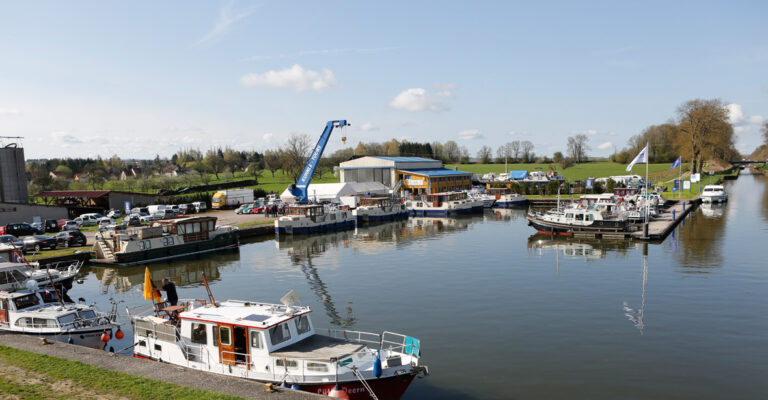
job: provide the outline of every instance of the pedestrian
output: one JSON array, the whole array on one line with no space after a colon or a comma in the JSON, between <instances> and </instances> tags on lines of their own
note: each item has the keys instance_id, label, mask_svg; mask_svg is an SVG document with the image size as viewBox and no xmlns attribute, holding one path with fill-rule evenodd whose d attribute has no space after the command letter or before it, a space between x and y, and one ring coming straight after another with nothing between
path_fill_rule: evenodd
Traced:
<instances>
[{"instance_id":1,"label":"pedestrian","mask_svg":"<svg viewBox=\"0 0 768 400\"><path fill-rule=\"evenodd\" d=\"M163 278L163 284L160 290L167 292L167 297L166 301L172 306L177 305L178 301L178 296L176 290L175 283L171 282L169 278Z\"/></svg>"}]
</instances>

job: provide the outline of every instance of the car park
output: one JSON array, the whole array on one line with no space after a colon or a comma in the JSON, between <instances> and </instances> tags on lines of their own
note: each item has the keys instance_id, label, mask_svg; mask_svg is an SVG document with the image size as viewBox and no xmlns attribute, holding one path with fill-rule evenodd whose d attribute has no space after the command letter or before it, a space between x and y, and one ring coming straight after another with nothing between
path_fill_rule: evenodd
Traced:
<instances>
[{"instance_id":1,"label":"car park","mask_svg":"<svg viewBox=\"0 0 768 400\"><path fill-rule=\"evenodd\" d=\"M12 244L17 248L23 250L21 251L25 251L26 248L24 242L16 237L12 235L8 234L2 234L4 235L0 235L0 243Z\"/></svg>"},{"instance_id":2,"label":"car park","mask_svg":"<svg viewBox=\"0 0 768 400\"><path fill-rule=\"evenodd\" d=\"M25 248L29 251L33 251L38 252L43 249L55 249L57 245L56 239L50 236L44 235L33 235L22 238L23 243L24 241Z\"/></svg>"},{"instance_id":3,"label":"car park","mask_svg":"<svg viewBox=\"0 0 768 400\"><path fill-rule=\"evenodd\" d=\"M12 223L0 227L0 234L4 234L18 236L34 235L35 234L41 233L38 229L27 223Z\"/></svg>"},{"instance_id":4,"label":"car park","mask_svg":"<svg viewBox=\"0 0 768 400\"><path fill-rule=\"evenodd\" d=\"M81 232L77 230L68 230L56 234L54 237L57 243L57 246L64 247L85 246L87 242L86 236Z\"/></svg>"}]
</instances>

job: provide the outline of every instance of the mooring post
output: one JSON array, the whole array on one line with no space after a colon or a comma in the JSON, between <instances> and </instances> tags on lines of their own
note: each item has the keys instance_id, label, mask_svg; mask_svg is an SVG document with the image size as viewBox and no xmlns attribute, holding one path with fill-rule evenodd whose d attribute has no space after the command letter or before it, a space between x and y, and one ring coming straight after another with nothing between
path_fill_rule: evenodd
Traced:
<instances>
[{"instance_id":1,"label":"mooring post","mask_svg":"<svg viewBox=\"0 0 768 400\"><path fill-rule=\"evenodd\" d=\"M682 207L682 211L685 211L686 206L686 202L684 201L683 200Z\"/></svg>"},{"instance_id":2,"label":"mooring post","mask_svg":"<svg viewBox=\"0 0 768 400\"><path fill-rule=\"evenodd\" d=\"M649 238L649 225L647 221L644 224L644 238Z\"/></svg>"},{"instance_id":3,"label":"mooring post","mask_svg":"<svg viewBox=\"0 0 768 400\"><path fill-rule=\"evenodd\" d=\"M673 221L676 221L676 211L673 207L672 211L673 217Z\"/></svg>"}]
</instances>

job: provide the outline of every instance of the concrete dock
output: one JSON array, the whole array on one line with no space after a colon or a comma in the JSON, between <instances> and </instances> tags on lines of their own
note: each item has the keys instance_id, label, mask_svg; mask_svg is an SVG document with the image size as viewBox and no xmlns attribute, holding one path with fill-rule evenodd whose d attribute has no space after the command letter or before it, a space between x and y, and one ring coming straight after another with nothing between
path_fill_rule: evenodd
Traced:
<instances>
[{"instance_id":1,"label":"concrete dock","mask_svg":"<svg viewBox=\"0 0 768 400\"><path fill-rule=\"evenodd\" d=\"M277 392L267 393L263 384L257 382L190 369L175 365L145 360L132 357L60 342L45 345L41 344L39 338L29 335L0 333L0 345L17 349L50 356L77 361L97 367L165 382L187 387L250 399L295 400L322 399L329 399L326 396L283 388L276 388Z\"/></svg>"},{"instance_id":2,"label":"concrete dock","mask_svg":"<svg viewBox=\"0 0 768 400\"><path fill-rule=\"evenodd\" d=\"M664 208L662 213L653 218L649 223L648 232L648 237L644 236L643 230L631 233L630 236L635 239L646 240L664 240L690 212L698 207L701 202L700 198L687 200L678 200L668 201Z\"/></svg>"}]
</instances>

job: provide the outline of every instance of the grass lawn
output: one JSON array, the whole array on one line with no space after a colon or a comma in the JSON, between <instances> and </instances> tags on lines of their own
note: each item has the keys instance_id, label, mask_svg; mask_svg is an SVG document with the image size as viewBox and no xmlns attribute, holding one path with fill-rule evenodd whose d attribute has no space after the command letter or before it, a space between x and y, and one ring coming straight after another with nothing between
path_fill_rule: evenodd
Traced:
<instances>
[{"instance_id":1,"label":"grass lawn","mask_svg":"<svg viewBox=\"0 0 768 400\"><path fill-rule=\"evenodd\" d=\"M64 248L53 250L44 250L39 252L35 255L28 254L26 257L28 261L36 261L40 259L69 255L73 254L78 251L89 252L92 246L86 245L87 246L77 247Z\"/></svg>"},{"instance_id":2,"label":"grass lawn","mask_svg":"<svg viewBox=\"0 0 768 400\"><path fill-rule=\"evenodd\" d=\"M539 170L547 172L553 169L559 174L570 180L583 180L590 177L600 178L610 176L635 174L645 176L645 164L636 165L631 173L626 172L626 164L622 164L609 162L591 162L589 163L578 164L563 170L556 164L508 164L508 170L525 170L529 172ZM445 167L478 174L484 174L492 172L499 174L505 171L505 164L452 164ZM649 164L649 171L650 175L661 172L668 171L671 164Z\"/></svg>"},{"instance_id":3,"label":"grass lawn","mask_svg":"<svg viewBox=\"0 0 768 400\"><path fill-rule=\"evenodd\" d=\"M265 225L270 225L274 224L274 220L265 220L261 221L256 221L248 222L237 224L238 229L243 229L256 226Z\"/></svg>"},{"instance_id":4,"label":"grass lawn","mask_svg":"<svg viewBox=\"0 0 768 400\"><path fill-rule=\"evenodd\" d=\"M34 399L107 398L148 399L166 400L171 399L238 399L238 397L224 395L197 389L188 388L172 384L104 369L69 360L38 354L0 346L0 393L9 398Z\"/></svg>"}]
</instances>

